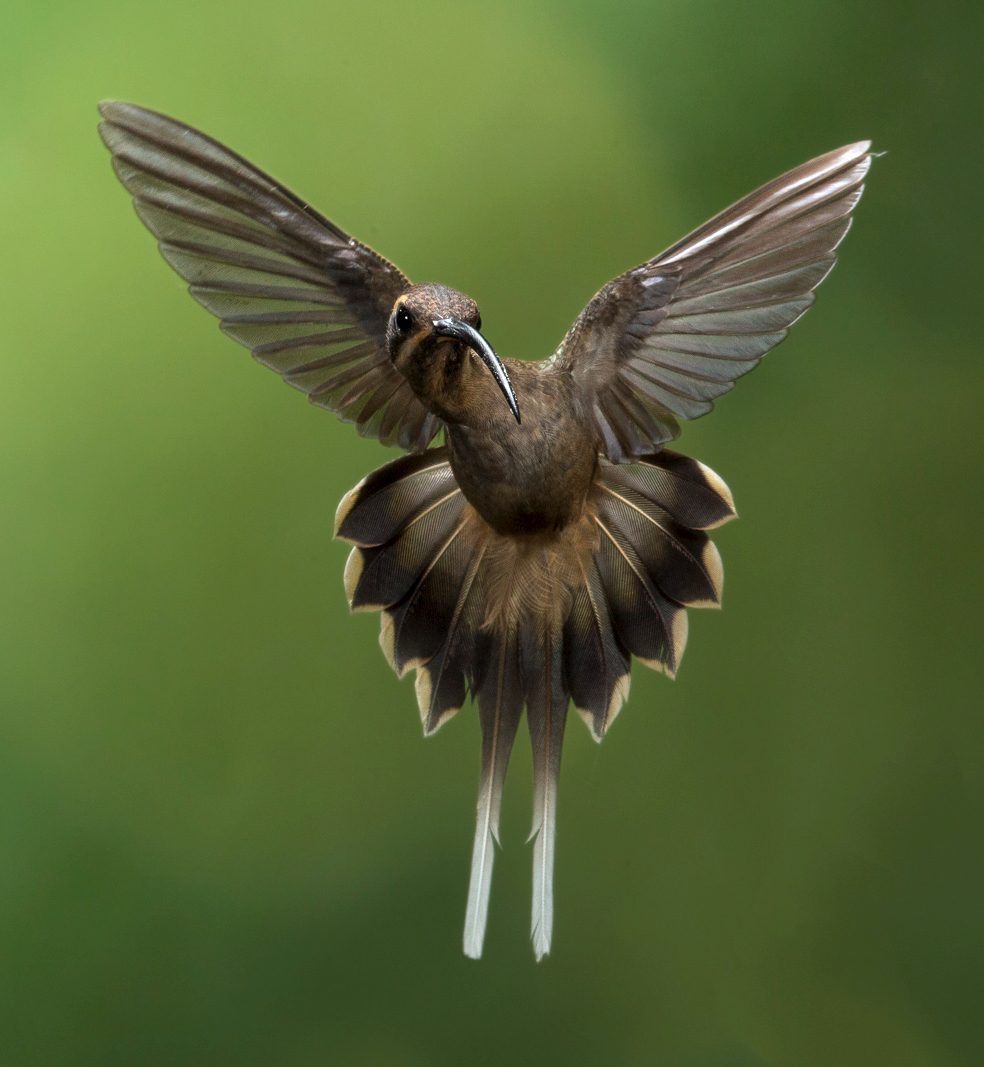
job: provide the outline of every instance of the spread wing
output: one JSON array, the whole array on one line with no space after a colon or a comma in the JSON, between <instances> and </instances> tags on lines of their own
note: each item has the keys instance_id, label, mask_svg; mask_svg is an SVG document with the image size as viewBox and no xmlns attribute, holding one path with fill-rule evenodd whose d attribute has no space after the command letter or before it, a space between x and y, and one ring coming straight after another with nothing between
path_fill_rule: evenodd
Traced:
<instances>
[{"instance_id":1,"label":"spread wing","mask_svg":"<svg viewBox=\"0 0 984 1067\"><path fill-rule=\"evenodd\" d=\"M678 419L693 419L711 410L714 399L732 388L737 378L754 368L813 302L815 289L834 266L836 248L847 233L870 162L870 142L860 142L823 155L779 177L728 208L663 253L609 282L581 312L551 363L572 373L590 402L603 449L612 461L642 456L679 433Z\"/></svg>"},{"instance_id":2,"label":"spread wing","mask_svg":"<svg viewBox=\"0 0 984 1067\"><path fill-rule=\"evenodd\" d=\"M112 153L115 172L132 195L138 215L158 240L163 257L189 283L192 296L221 320L221 330L250 349L255 358L307 394L310 400L355 423L360 433L409 449L423 449L439 429L439 420L424 408L389 359L385 338L386 325L395 300L410 284L394 265L353 239L274 180L207 136L168 117L123 102L102 103L100 134Z\"/></svg>"}]
</instances>

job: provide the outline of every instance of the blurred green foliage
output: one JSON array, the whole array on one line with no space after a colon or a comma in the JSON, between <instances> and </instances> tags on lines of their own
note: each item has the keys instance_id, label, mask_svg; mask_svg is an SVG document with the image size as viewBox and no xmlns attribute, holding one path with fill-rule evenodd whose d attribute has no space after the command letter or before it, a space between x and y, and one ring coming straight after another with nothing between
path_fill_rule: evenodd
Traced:
<instances>
[{"instance_id":1,"label":"blurred green foliage","mask_svg":"<svg viewBox=\"0 0 984 1067\"><path fill-rule=\"evenodd\" d=\"M968 5L828 2L390 3L90 3L6 4L0 46L2 237L0 269L0 566L0 1063L5 1064L395 1064L953 1065L983 1063L980 654L981 519L979 225L979 24ZM485 961L468 963L459 948L478 761L477 724L468 712L423 745L410 682L397 683L376 648L377 618L348 616L340 583L346 548L330 540L336 499L387 455L255 366L183 292L133 215L95 133L95 101L108 95L155 106L203 128L267 168L418 279L439 279L474 294L499 352L541 359L596 287L783 169L846 141L869 135L883 149L839 266L791 340L681 441L732 485L743 520L717 536L729 572L725 612L692 615L690 648L676 684L637 668L630 703L601 751L572 723L562 786L555 956L537 968L528 949L528 756L518 751L510 781Z\"/></svg>"}]
</instances>

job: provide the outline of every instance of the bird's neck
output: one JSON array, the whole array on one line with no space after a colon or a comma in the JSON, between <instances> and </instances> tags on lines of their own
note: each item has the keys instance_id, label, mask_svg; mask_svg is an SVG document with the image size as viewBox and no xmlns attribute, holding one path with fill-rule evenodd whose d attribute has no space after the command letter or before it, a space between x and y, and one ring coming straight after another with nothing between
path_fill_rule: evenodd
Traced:
<instances>
[{"instance_id":1,"label":"bird's neck","mask_svg":"<svg viewBox=\"0 0 984 1067\"><path fill-rule=\"evenodd\" d=\"M477 357L466 349L449 346L446 352L442 352L427 366L418 368L413 378L408 378L412 388L424 405L450 426L481 427L498 418L513 419L511 414L493 378Z\"/></svg>"}]
</instances>

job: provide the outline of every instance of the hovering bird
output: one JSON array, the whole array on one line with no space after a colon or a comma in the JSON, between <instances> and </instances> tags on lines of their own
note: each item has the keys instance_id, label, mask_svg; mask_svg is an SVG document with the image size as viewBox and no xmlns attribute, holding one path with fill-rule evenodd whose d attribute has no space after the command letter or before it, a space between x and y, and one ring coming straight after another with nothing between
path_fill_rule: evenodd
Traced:
<instances>
[{"instance_id":1,"label":"hovering bird","mask_svg":"<svg viewBox=\"0 0 984 1067\"><path fill-rule=\"evenodd\" d=\"M628 695L631 658L674 677L687 642L687 608L719 606L723 574L720 555L705 532L736 517L731 494L722 479L703 464L664 446L679 434L679 420L700 417L774 346L810 305L850 225L871 157L866 140L823 155L762 186L657 256L606 283L579 315L554 354L541 363L501 360L484 336L478 307L470 297L440 284L413 284L393 265L238 155L181 122L128 103L102 103L100 131L121 180L168 263L190 284L190 294L221 320L221 329L294 386L366 434L410 453L369 474L338 505L336 535L354 545L343 578L352 611L382 611L380 644L398 675L416 670L416 694L425 733L431 735L461 708L469 692L477 703L482 739L481 777L464 934L464 953L477 959L482 952L506 766L524 708L532 744L534 781L532 942L537 960L551 950L557 787L566 717L571 702L600 742Z\"/></svg>"}]
</instances>

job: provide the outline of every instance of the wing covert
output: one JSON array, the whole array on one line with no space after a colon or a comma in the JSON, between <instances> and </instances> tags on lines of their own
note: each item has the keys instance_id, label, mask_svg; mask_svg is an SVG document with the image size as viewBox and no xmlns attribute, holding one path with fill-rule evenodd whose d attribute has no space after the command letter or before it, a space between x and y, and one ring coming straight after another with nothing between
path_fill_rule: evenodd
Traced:
<instances>
[{"instance_id":1,"label":"wing covert","mask_svg":"<svg viewBox=\"0 0 984 1067\"><path fill-rule=\"evenodd\" d=\"M870 163L870 142L864 141L837 150L797 167L745 197L659 255L609 282L580 313L552 362L575 376L590 401L603 450L615 462L647 454L679 433L679 419L693 419L712 410L714 399L733 388L735 380L755 367L813 302L815 289L834 266L836 248L847 233Z\"/></svg>"},{"instance_id":2,"label":"wing covert","mask_svg":"<svg viewBox=\"0 0 984 1067\"><path fill-rule=\"evenodd\" d=\"M133 197L137 214L157 239L163 257L188 282L191 295L221 320L221 329L315 403L356 424L359 433L411 450L423 450L439 429L439 420L422 405L389 359L384 332L394 301L411 283L393 264L352 238L266 174L204 134L161 114L118 101L101 103L100 135L112 154L115 173Z\"/></svg>"}]
</instances>

